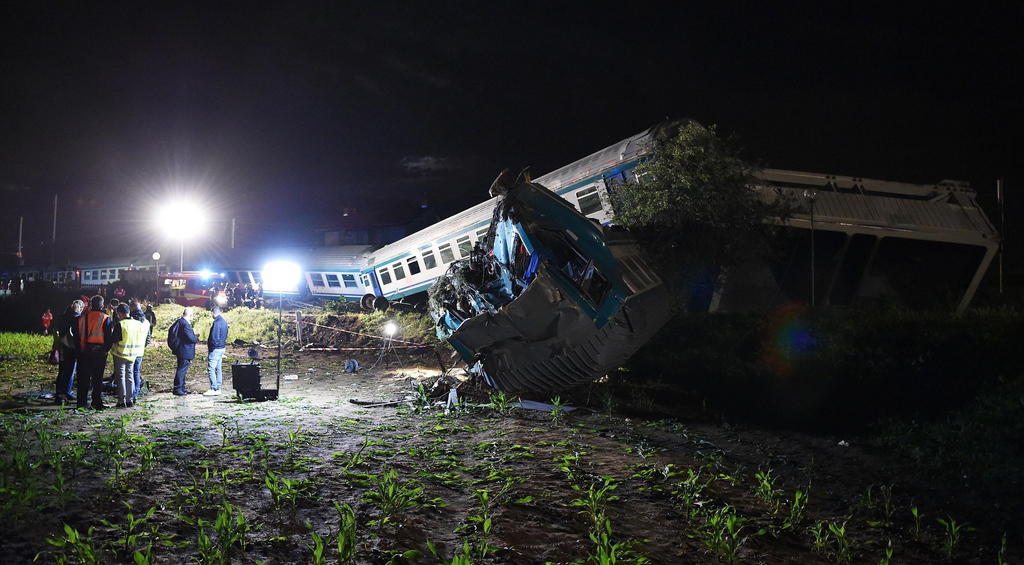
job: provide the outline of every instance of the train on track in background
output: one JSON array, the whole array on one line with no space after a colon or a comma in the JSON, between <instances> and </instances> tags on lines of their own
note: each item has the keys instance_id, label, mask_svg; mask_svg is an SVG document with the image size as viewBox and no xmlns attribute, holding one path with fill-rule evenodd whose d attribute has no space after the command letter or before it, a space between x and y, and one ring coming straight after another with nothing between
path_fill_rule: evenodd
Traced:
<instances>
[{"instance_id":1,"label":"train on track in background","mask_svg":"<svg viewBox=\"0 0 1024 565\"><path fill-rule=\"evenodd\" d=\"M731 270L706 296L699 310L744 310L792 300L826 304L845 304L877 300L917 306L947 305L961 312L970 302L999 245L999 234L977 203L975 191L961 181L916 184L766 168L755 174L757 190L786 192L805 205L785 222L795 233L780 254ZM219 264L195 265L216 274L224 283L256 286L263 283L261 269L266 260L287 258L302 267L304 284L289 296L301 299L339 299L358 303L365 309L382 309L393 303L423 304L426 292L454 261L468 258L489 231L496 199L492 198L422 230L385 245L342 245L270 250L231 250ZM658 138L673 125L665 122L533 180L575 207L582 215L605 227L615 222L607 197L617 184L635 181L635 167L652 154ZM117 283L133 271L153 271L173 280L176 273L163 273L167 266L144 256L54 268L21 267L19 276L88 288ZM203 294L190 297L186 287L176 301L203 300Z\"/></svg>"}]
</instances>

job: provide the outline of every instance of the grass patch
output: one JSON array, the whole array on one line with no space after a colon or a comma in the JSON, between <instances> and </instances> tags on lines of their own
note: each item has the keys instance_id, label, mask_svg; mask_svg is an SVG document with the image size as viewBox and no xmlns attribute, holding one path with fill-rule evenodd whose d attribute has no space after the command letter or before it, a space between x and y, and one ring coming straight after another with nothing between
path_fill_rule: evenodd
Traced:
<instances>
[{"instance_id":1,"label":"grass patch","mask_svg":"<svg viewBox=\"0 0 1024 565\"><path fill-rule=\"evenodd\" d=\"M53 342L53 337L35 334L21 333L0 333L0 356L6 356L15 357L23 359L35 359L40 356L45 355L51 350Z\"/></svg>"}]
</instances>

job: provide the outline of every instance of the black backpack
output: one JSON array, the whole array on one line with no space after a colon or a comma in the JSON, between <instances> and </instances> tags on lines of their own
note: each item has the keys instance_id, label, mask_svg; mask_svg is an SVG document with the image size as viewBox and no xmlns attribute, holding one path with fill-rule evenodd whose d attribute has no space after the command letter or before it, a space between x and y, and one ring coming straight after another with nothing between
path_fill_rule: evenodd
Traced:
<instances>
[{"instance_id":1,"label":"black backpack","mask_svg":"<svg viewBox=\"0 0 1024 565\"><path fill-rule=\"evenodd\" d=\"M179 332L180 319L173 322L168 331L167 340L167 344L171 351L176 354L181 344Z\"/></svg>"}]
</instances>

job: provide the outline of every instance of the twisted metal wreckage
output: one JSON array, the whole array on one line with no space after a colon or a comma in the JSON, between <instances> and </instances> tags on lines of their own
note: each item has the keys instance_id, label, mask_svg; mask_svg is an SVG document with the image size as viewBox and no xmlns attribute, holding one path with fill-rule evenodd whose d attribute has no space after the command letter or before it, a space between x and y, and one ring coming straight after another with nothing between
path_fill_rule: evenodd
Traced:
<instances>
[{"instance_id":1,"label":"twisted metal wreckage","mask_svg":"<svg viewBox=\"0 0 1024 565\"><path fill-rule=\"evenodd\" d=\"M430 310L440 338L447 339L475 373L481 375L490 386L503 390L544 392L563 389L594 380L625 361L670 319L669 295L659 276L649 267L637 243L621 228L601 226L540 184L529 182L512 183L506 170L492 185L491 194L498 197L487 236L475 246L469 258L455 262L430 290Z\"/></svg>"}]
</instances>

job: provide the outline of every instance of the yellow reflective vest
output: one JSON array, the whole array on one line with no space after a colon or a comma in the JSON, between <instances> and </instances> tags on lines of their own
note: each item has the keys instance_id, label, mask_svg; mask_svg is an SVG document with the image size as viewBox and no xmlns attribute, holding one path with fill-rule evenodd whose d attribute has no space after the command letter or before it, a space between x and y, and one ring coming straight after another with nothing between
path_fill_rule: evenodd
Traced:
<instances>
[{"instance_id":1,"label":"yellow reflective vest","mask_svg":"<svg viewBox=\"0 0 1024 565\"><path fill-rule=\"evenodd\" d=\"M121 339L113 345L111 352L115 357L127 361L133 361L139 356L143 354L147 339L147 332L145 326L139 322L129 317L118 322L121 330Z\"/></svg>"}]
</instances>

